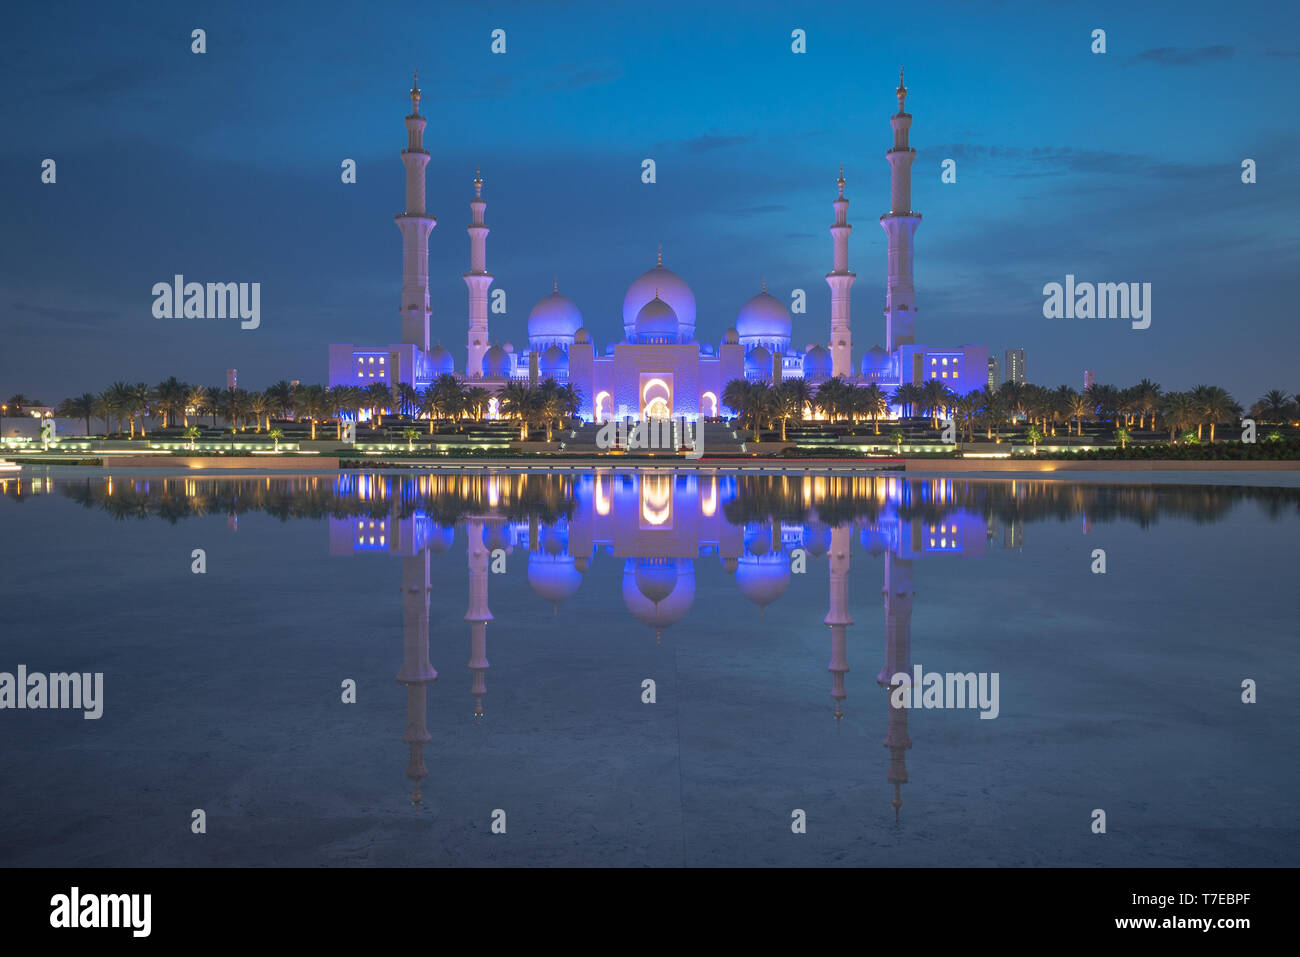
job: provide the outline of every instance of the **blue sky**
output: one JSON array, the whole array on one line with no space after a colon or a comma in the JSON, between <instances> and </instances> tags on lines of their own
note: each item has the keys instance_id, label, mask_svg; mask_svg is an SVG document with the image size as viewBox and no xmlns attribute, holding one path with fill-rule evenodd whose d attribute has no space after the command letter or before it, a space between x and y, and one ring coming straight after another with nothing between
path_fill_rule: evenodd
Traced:
<instances>
[{"instance_id":1,"label":"blue sky","mask_svg":"<svg viewBox=\"0 0 1300 957\"><path fill-rule=\"evenodd\" d=\"M698 337L715 343L766 275L770 292L808 291L808 314L794 316L795 345L828 338L831 200L840 162L848 181L855 359L883 337L885 244L877 219L888 207L890 118L899 65L906 65L916 158L912 205L925 216L916 238L918 340L937 346L970 343L1025 348L1030 381L1080 386L1084 367L1121 386L1147 375L1170 389L1217 382L1247 404L1269 388L1300 391L1296 305L1300 284L1300 138L1294 122L1300 79L1300 12L1270 3L1211 4L1039 3L779 4L422 4L73 4L12 10L0 41L0 209L0 393L24 392L50 402L118 380L221 382L232 365L251 389L284 377L324 382L328 342L387 343L399 338L400 236L391 219L403 206L403 123L412 68L420 69L428 128L433 334L464 364L469 205L475 166L482 167L489 225L488 266L507 293L508 314L491 317L492 339L523 344L528 310L557 276L600 348L620 335L622 292L664 246L664 262L691 283L699 303ZM150 288L178 272L195 281L261 282L262 328L243 332L236 322L155 320ZM1153 324L1141 332L1120 321L1043 319L1042 286L1069 273L1082 280L1152 282ZM340 183L342 159L358 161L358 184ZM57 159L58 183L40 183L41 160ZM490 31L506 29L507 54L490 54ZM1242 158L1258 162L1258 183L1241 184ZM193 28L207 30L207 54L189 52ZM656 159L657 184L640 182L643 158ZM806 30L808 53L790 52L792 29ZM940 163L957 160L957 183L940 183ZM1090 52L1092 29L1106 29L1107 53Z\"/></svg>"}]
</instances>

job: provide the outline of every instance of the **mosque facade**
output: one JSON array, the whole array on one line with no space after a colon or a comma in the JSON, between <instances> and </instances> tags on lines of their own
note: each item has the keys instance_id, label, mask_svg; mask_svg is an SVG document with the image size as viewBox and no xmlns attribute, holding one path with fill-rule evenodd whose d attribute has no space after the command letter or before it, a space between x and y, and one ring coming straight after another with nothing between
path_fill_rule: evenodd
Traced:
<instances>
[{"instance_id":1,"label":"mosque facade","mask_svg":"<svg viewBox=\"0 0 1300 957\"><path fill-rule=\"evenodd\" d=\"M490 341L488 307L493 275L487 271L485 207L482 177L476 174L471 209L469 271L463 274L468 293L466 363L458 370L453 353L430 337L428 237L437 221L426 209L425 170L430 156L421 143L426 121L419 111L418 75L411 91L412 113L405 118L409 144L401 153L406 170L406 210L395 218L403 239L401 342L380 346L330 345L328 385L408 384L421 391L444 373L497 393L511 381L534 383L549 378L577 390L580 418L603 423L611 418L682 417L689 419L732 415L722 398L728 382L738 379L771 383L803 378L815 389L832 376L862 386L874 384L889 395L902 384L938 380L958 395L983 387L987 378L988 346L933 347L917 342L912 243L922 215L911 208L911 170L916 151L908 144L912 117L905 109L906 90L900 70L897 113L891 119L895 145L885 153L891 168L891 209L879 218L888 239L884 345L877 343L854 366L850 291L856 277L848 264L848 205L842 168L833 202L831 296L828 344L809 343L801 350L792 347L792 318L785 303L762 287L741 308L716 345L696 338L697 305L692 289L682 277L663 265L662 250L655 266L632 281L623 299L621 337L600 350L577 304L555 285L529 312L527 348Z\"/></svg>"}]
</instances>

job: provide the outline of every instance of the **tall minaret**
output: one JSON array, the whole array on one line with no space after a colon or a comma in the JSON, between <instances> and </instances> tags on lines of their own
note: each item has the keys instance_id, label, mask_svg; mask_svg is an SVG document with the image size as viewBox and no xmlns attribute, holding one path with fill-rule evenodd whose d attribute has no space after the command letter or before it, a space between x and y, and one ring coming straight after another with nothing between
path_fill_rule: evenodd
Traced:
<instances>
[{"instance_id":1,"label":"tall minaret","mask_svg":"<svg viewBox=\"0 0 1300 957\"><path fill-rule=\"evenodd\" d=\"M487 294L494 277L486 271L486 259L485 244L489 229L484 222L485 201L481 199L482 179L476 169L475 188L475 198L471 201L472 221L468 228L471 258L470 271L463 275L469 291L468 314L469 318L466 375L470 377L480 377L482 373L482 359L489 347L488 328Z\"/></svg>"},{"instance_id":2,"label":"tall minaret","mask_svg":"<svg viewBox=\"0 0 1300 957\"><path fill-rule=\"evenodd\" d=\"M832 356L832 376L844 378L852 375L852 342L850 328L850 290L856 276L848 270L848 240L852 227L846 219L849 202L844 196L845 182L841 165L838 181L838 197L833 203L835 222L830 228L833 239L833 271L827 274L826 279L831 288L831 330L830 349Z\"/></svg>"},{"instance_id":3,"label":"tall minaret","mask_svg":"<svg viewBox=\"0 0 1300 957\"><path fill-rule=\"evenodd\" d=\"M427 692L429 684L437 679L437 673L430 660L429 635L430 566L428 549L402 559L403 655L403 663L396 677L398 682L406 687L407 705L407 727L402 739L409 747L408 777L414 784L412 803L421 804L420 782L428 775L424 757L424 746L432 738L427 727Z\"/></svg>"},{"instance_id":4,"label":"tall minaret","mask_svg":"<svg viewBox=\"0 0 1300 957\"><path fill-rule=\"evenodd\" d=\"M469 603L464 619L470 623L471 641L471 658L467 666L472 673L471 695L475 698L474 715L481 718L483 713L482 700L486 692L485 677L490 665L486 655L486 627L494 619L488 605L489 551L483 541L483 521L476 518L466 522L469 577Z\"/></svg>"},{"instance_id":5,"label":"tall minaret","mask_svg":"<svg viewBox=\"0 0 1300 957\"><path fill-rule=\"evenodd\" d=\"M422 147L422 136L427 122L419 113L420 91L416 72L410 94L413 112L404 119L408 134L408 147L402 151L402 160L406 168L406 191L405 212L394 217L403 237L403 281L400 311L402 318L402 343L415 345L426 352L430 344L430 323L428 249L428 237L437 220L426 213L425 202L425 169L429 160L429 152Z\"/></svg>"},{"instance_id":6,"label":"tall minaret","mask_svg":"<svg viewBox=\"0 0 1300 957\"><path fill-rule=\"evenodd\" d=\"M902 345L914 343L915 296L913 282L913 237L922 217L911 209L911 192L910 171L916 151L908 145L908 135L912 119L904 107L907 90L903 83L903 72L900 68L900 82L896 92L899 110L891 119L894 135L894 145L886 154L891 167L891 204L889 212L881 216L880 222L888 237L888 279L884 310L887 328L887 351L892 352Z\"/></svg>"},{"instance_id":7,"label":"tall minaret","mask_svg":"<svg viewBox=\"0 0 1300 957\"><path fill-rule=\"evenodd\" d=\"M883 594L885 610L885 664L876 680L891 697L897 686L890 683L894 675L911 673L910 639L914 592L912 580L912 561L896 558L892 551L886 551ZM907 708L895 709L890 703L887 735L882 744L890 751L890 765L885 779L893 784L894 795L891 803L895 810L897 819L902 804L901 785L908 782L905 753L913 746L907 728Z\"/></svg>"}]
</instances>

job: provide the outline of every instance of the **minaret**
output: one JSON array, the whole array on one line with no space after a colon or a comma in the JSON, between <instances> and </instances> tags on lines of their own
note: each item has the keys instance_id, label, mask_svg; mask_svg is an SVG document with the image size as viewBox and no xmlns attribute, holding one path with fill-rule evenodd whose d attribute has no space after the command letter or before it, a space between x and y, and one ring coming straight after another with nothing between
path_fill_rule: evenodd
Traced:
<instances>
[{"instance_id":1,"label":"minaret","mask_svg":"<svg viewBox=\"0 0 1300 957\"><path fill-rule=\"evenodd\" d=\"M903 83L903 72L900 68L900 82L896 92L899 110L891 119L894 135L894 146L886 153L891 169L891 204L889 212L881 216L880 222L888 237L888 279L884 310L887 328L886 350L892 353L900 346L914 343L915 296L913 282L913 237L922 217L911 209L911 189L910 172L916 151L907 144L912 118L904 107L907 90Z\"/></svg>"},{"instance_id":2,"label":"minaret","mask_svg":"<svg viewBox=\"0 0 1300 957\"><path fill-rule=\"evenodd\" d=\"M835 716L837 724L842 716L842 703L846 696L844 677L849 670L846 652L846 628L854 623L848 608L851 523L832 528L831 537L829 580L829 610L823 622L831 629L831 660L827 670L832 674L832 689L831 696L835 702Z\"/></svg>"},{"instance_id":3,"label":"minaret","mask_svg":"<svg viewBox=\"0 0 1300 957\"><path fill-rule=\"evenodd\" d=\"M835 222L830 228L833 239L833 271L827 274L826 279L831 289L831 336L829 345L832 357L832 376L844 378L852 375L852 355L850 289L856 277L848 268L848 240L852 227L846 219L849 202L844 196L845 182L841 165L838 181L838 197L833 203Z\"/></svg>"},{"instance_id":4,"label":"minaret","mask_svg":"<svg viewBox=\"0 0 1300 957\"><path fill-rule=\"evenodd\" d=\"M403 237L403 281L400 311L402 318L402 343L416 345L421 351L428 351L430 343L430 327L428 237L437 220L426 213L425 202L425 169L429 160L429 152L423 148L422 139L427 120L419 114L420 91L417 71L410 94L413 112L404 119L408 134L408 147L402 151L402 160L406 168L406 193L405 212L394 217Z\"/></svg>"},{"instance_id":5,"label":"minaret","mask_svg":"<svg viewBox=\"0 0 1300 957\"><path fill-rule=\"evenodd\" d=\"M478 170L474 179L475 197L471 202L472 220L467 230L470 237L471 270L463 275L469 294L468 308L469 324L468 330L466 375L475 378L482 376L482 359L490 344L488 337L488 323L487 294L494 277L486 271L486 259L485 244L489 229L484 222L485 201L481 198L482 180Z\"/></svg>"}]
</instances>

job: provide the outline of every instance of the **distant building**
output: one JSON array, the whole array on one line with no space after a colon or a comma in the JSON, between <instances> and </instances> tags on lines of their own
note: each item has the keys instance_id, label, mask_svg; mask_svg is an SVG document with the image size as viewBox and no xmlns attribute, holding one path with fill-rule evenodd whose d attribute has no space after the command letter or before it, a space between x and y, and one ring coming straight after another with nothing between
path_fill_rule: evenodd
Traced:
<instances>
[{"instance_id":1,"label":"distant building","mask_svg":"<svg viewBox=\"0 0 1300 957\"><path fill-rule=\"evenodd\" d=\"M1023 384L1027 381L1026 374L1025 353L1023 349L1008 349L1005 353L1005 365L1006 381L1019 384Z\"/></svg>"},{"instance_id":2,"label":"distant building","mask_svg":"<svg viewBox=\"0 0 1300 957\"><path fill-rule=\"evenodd\" d=\"M226 370L226 388L232 390L237 387L237 369L234 368Z\"/></svg>"},{"instance_id":3,"label":"distant building","mask_svg":"<svg viewBox=\"0 0 1300 957\"><path fill-rule=\"evenodd\" d=\"M987 384L990 389L995 389L999 387L1002 381L1000 363L998 359L994 356L990 356L987 365Z\"/></svg>"},{"instance_id":4,"label":"distant building","mask_svg":"<svg viewBox=\"0 0 1300 957\"><path fill-rule=\"evenodd\" d=\"M1083 387L1085 391L1093 387L1094 383L1094 373L1090 370L1084 370L1083 379Z\"/></svg>"}]
</instances>

